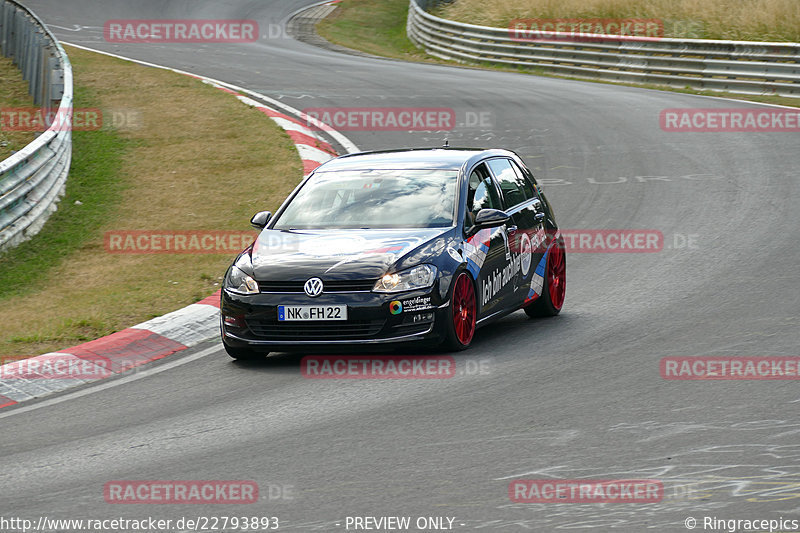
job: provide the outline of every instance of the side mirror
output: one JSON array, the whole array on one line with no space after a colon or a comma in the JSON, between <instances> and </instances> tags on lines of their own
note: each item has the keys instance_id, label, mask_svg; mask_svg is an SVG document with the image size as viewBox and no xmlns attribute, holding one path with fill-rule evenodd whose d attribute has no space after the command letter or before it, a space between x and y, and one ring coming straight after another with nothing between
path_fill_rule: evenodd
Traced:
<instances>
[{"instance_id":1,"label":"side mirror","mask_svg":"<svg viewBox=\"0 0 800 533\"><path fill-rule=\"evenodd\" d=\"M488 208L484 208L478 212L475 218L474 229L480 229L497 227L509 222L512 218L505 211Z\"/></svg>"},{"instance_id":2,"label":"side mirror","mask_svg":"<svg viewBox=\"0 0 800 533\"><path fill-rule=\"evenodd\" d=\"M253 227L260 230L265 228L272 216L272 212L268 211L257 212L251 219L250 222Z\"/></svg>"}]
</instances>

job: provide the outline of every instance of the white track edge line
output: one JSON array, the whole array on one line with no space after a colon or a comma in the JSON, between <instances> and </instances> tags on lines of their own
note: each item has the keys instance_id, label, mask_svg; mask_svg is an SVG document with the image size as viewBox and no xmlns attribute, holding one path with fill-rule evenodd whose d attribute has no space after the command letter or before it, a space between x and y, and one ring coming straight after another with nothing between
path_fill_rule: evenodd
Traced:
<instances>
[{"instance_id":1,"label":"white track edge line","mask_svg":"<svg viewBox=\"0 0 800 533\"><path fill-rule=\"evenodd\" d=\"M134 374L117 379L97 384L82 390L69 393L64 393L56 397L30 405L17 408L9 405L10 410L4 413L0 411L0 419L49 406L73 399L81 397L157 374L196 360L202 358L219 351L221 344L217 344L194 354L143 370L137 370Z\"/></svg>"}]
</instances>

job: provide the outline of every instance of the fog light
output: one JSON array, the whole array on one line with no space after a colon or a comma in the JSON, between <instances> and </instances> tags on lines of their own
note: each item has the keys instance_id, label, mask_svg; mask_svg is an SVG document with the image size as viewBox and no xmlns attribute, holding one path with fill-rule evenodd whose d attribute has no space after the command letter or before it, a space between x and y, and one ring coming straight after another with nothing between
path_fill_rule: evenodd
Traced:
<instances>
[{"instance_id":1,"label":"fog light","mask_svg":"<svg viewBox=\"0 0 800 533\"><path fill-rule=\"evenodd\" d=\"M422 313L416 314L412 316L412 323L416 324L419 323L424 323L433 321L434 317L434 313L430 312Z\"/></svg>"},{"instance_id":2,"label":"fog light","mask_svg":"<svg viewBox=\"0 0 800 533\"><path fill-rule=\"evenodd\" d=\"M244 328L245 326L244 315L229 316L225 315L224 318L224 322L226 326L238 328Z\"/></svg>"}]
</instances>

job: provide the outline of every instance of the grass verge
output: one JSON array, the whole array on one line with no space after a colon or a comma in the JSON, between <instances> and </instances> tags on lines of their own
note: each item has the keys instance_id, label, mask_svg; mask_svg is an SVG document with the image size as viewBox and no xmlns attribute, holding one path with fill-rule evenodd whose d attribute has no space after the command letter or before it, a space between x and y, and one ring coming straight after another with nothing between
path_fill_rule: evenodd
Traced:
<instances>
[{"instance_id":1,"label":"grass verge","mask_svg":"<svg viewBox=\"0 0 800 533\"><path fill-rule=\"evenodd\" d=\"M507 28L513 19L570 19L602 18L619 19L656 19L663 22L664 37L792 42L800 42L800 4L795 0L655 0L554 0L456 0L437 9L436 14L441 17L468 23Z\"/></svg>"},{"instance_id":2,"label":"grass verge","mask_svg":"<svg viewBox=\"0 0 800 533\"><path fill-rule=\"evenodd\" d=\"M406 36L406 24L409 0L342 0L337 9L329 16L317 25L317 30L320 35L331 42L350 48L373 54L402 60L464 66L463 63L443 60L429 55L414 45ZM718 97L724 97L796 107L800 107L800 99L776 96L746 95L713 91L701 91L687 88L682 89L650 84L623 84L638 87ZM613 83L596 80L588 80L581 78L572 78L547 74L538 69L528 68L511 68L507 66L489 63L471 64L474 68L485 68L503 71L591 81L598 83ZM560 17L567 18L572 15L566 11ZM452 6L458 5L462 0L457 0ZM796 4L800 10L800 3L790 0Z\"/></svg>"},{"instance_id":3,"label":"grass verge","mask_svg":"<svg viewBox=\"0 0 800 533\"><path fill-rule=\"evenodd\" d=\"M74 132L73 162L65 197L40 234L0 257L0 355L32 355L61 349L108 334L200 300L216 290L233 254L109 254L103 245L106 231L249 230L248 218L259 209L274 209L302 177L302 165L290 138L265 115L245 106L231 96L192 78L68 47L76 82L76 108L98 108L104 116L101 130Z\"/></svg>"},{"instance_id":4,"label":"grass verge","mask_svg":"<svg viewBox=\"0 0 800 533\"><path fill-rule=\"evenodd\" d=\"M30 109L33 105L33 99L28 93L28 84L23 79L22 74L10 58L6 58L0 55L0 160L5 159L34 140L35 134L31 132L8 131L2 111L17 108L23 108Z\"/></svg>"},{"instance_id":5,"label":"grass verge","mask_svg":"<svg viewBox=\"0 0 800 533\"><path fill-rule=\"evenodd\" d=\"M412 61L431 61L433 58L415 46L406 36L406 25L409 0L343 0L331 14L317 24L316 28L318 33L327 40L346 47L382 56Z\"/></svg>"},{"instance_id":6,"label":"grass verge","mask_svg":"<svg viewBox=\"0 0 800 533\"><path fill-rule=\"evenodd\" d=\"M406 36L406 23L408 11L408 0L343 0L330 15L317 24L317 32L329 41L357 50L378 55L408 60L425 60L430 57L414 45Z\"/></svg>"}]
</instances>

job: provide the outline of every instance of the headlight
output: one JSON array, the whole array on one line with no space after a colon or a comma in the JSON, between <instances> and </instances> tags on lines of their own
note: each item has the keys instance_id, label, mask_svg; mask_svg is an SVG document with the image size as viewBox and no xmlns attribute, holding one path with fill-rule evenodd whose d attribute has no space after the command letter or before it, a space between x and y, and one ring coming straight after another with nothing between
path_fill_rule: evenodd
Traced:
<instances>
[{"instance_id":1,"label":"headlight","mask_svg":"<svg viewBox=\"0 0 800 533\"><path fill-rule=\"evenodd\" d=\"M226 276L224 284L225 289L231 292L242 294L259 294L259 288L257 283L252 277L248 275L236 266L231 266Z\"/></svg>"},{"instance_id":2,"label":"headlight","mask_svg":"<svg viewBox=\"0 0 800 533\"><path fill-rule=\"evenodd\" d=\"M373 287L373 291L378 292L400 292L418 289L422 289L430 287L435 280L437 273L436 267L427 264L423 264L397 273L384 275Z\"/></svg>"}]
</instances>

